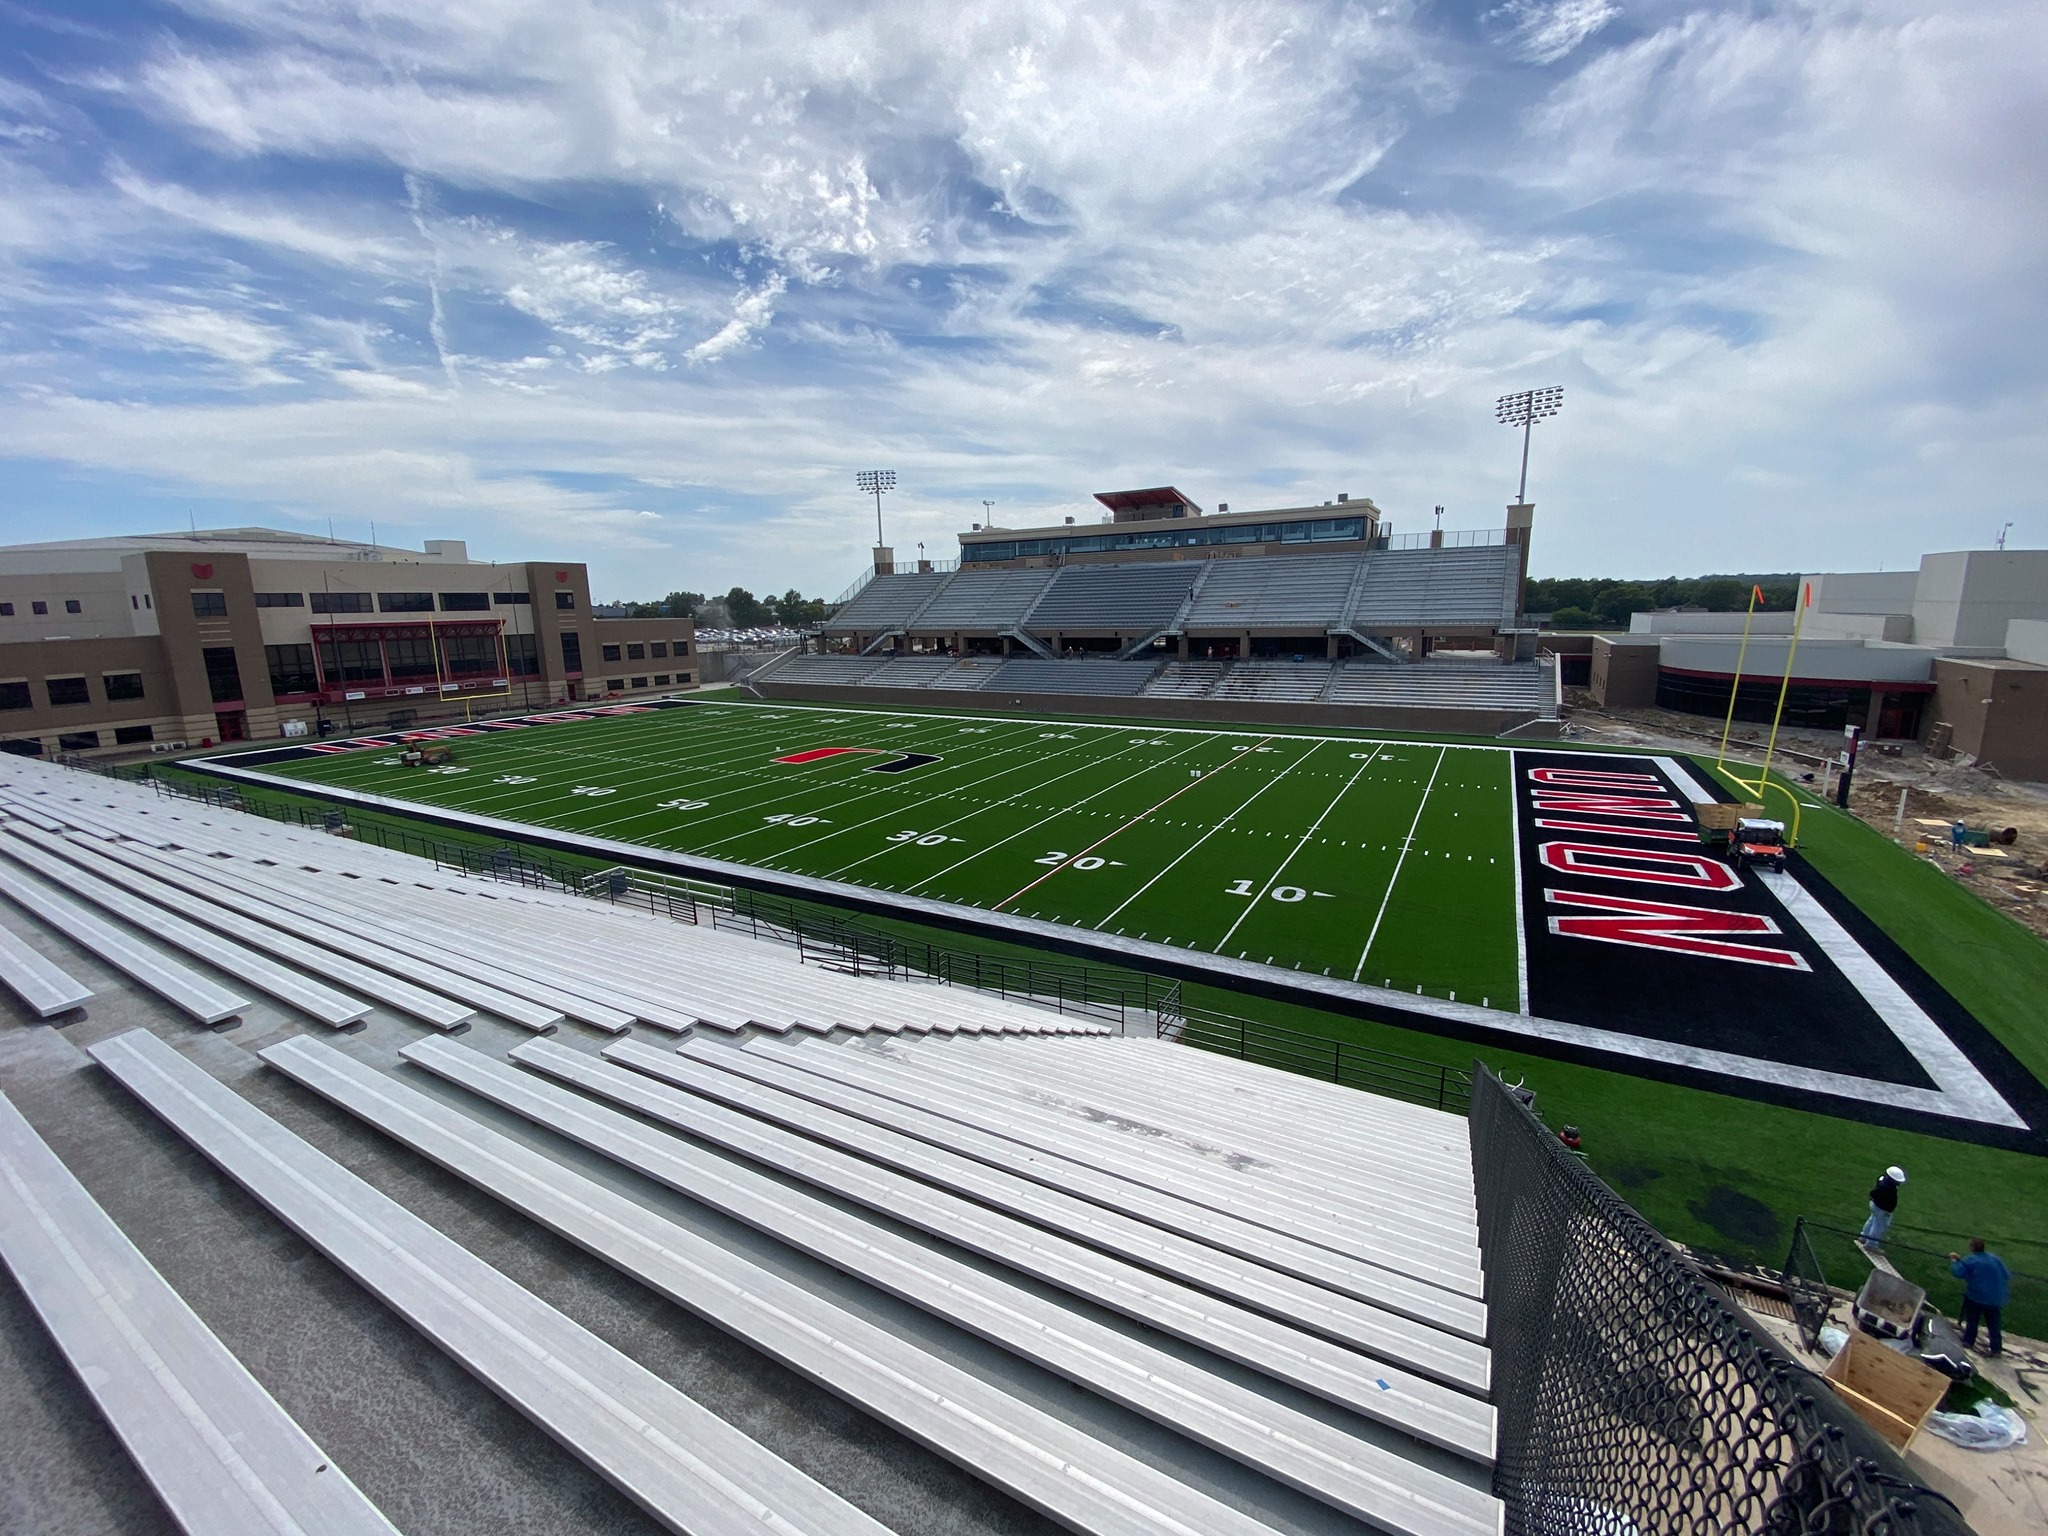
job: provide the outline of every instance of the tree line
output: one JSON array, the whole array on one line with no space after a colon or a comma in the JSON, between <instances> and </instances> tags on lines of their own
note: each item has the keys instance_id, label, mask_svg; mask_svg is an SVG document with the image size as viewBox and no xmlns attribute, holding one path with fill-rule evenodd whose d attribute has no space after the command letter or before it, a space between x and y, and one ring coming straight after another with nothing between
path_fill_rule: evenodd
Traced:
<instances>
[{"instance_id":1,"label":"tree line","mask_svg":"<svg viewBox=\"0 0 2048 1536\"><path fill-rule=\"evenodd\" d=\"M1683 607L1698 608L1713 612L1742 612L1748 607L1753 587L1761 587L1764 599L1757 611L1791 611L1800 579L1797 573L1760 574L1741 574L1631 581L1594 578L1529 579L1525 588L1525 611L1533 614L1550 613L1552 628L1626 628L1632 613Z\"/></svg>"},{"instance_id":2,"label":"tree line","mask_svg":"<svg viewBox=\"0 0 2048 1536\"><path fill-rule=\"evenodd\" d=\"M759 597L737 585L721 596L677 590L656 601L619 603L629 617L691 618L701 627L746 629L771 627L806 628L823 621L827 605L823 599L805 597L794 587L779 596Z\"/></svg>"}]
</instances>

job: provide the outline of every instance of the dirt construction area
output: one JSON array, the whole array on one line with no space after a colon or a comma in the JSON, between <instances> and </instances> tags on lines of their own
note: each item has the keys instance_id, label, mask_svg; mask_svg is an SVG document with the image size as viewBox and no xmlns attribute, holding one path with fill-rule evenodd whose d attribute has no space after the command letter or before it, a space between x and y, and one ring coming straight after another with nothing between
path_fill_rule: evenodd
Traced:
<instances>
[{"instance_id":1,"label":"dirt construction area","mask_svg":"<svg viewBox=\"0 0 2048 1536\"><path fill-rule=\"evenodd\" d=\"M2008 781L1974 767L1931 758L1915 743L1864 744L1852 784L1851 813L1940 868L2041 937L2048 940L2048 784ZM1581 690L1568 690L1566 716L1570 740L1641 748L1647 746L1710 754L1719 746L1720 729L1697 717L1655 709L1601 710ZM1841 732L1784 727L1779 733L1773 767L1794 775L1811 774L1815 793L1832 797L1835 775L1825 764L1844 747ZM1730 756L1753 766L1761 761L1769 728L1738 722L1730 739ZM1970 830L2017 833L2013 842L1953 849L1950 829L1959 818Z\"/></svg>"}]
</instances>

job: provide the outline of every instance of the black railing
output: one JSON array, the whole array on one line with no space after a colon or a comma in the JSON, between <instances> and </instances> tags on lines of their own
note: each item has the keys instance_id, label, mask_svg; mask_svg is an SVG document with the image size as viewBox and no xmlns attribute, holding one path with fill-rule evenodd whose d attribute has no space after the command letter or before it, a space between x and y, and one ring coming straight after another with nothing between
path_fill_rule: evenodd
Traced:
<instances>
[{"instance_id":1,"label":"black railing","mask_svg":"<svg viewBox=\"0 0 2048 1536\"><path fill-rule=\"evenodd\" d=\"M1468 1109L1472 1079L1467 1070L1206 1009L1185 1006L1176 1021L1162 1023L1158 1033L1194 1047L1461 1114Z\"/></svg>"},{"instance_id":2,"label":"black railing","mask_svg":"<svg viewBox=\"0 0 2048 1536\"><path fill-rule=\"evenodd\" d=\"M1648 1224L1604 1185L1491 1073L1475 1065L1470 1121L1499 1438L1494 1490L1506 1506L1508 1536L1579 1536L1586 1532L1654 1532L1661 1536L1820 1536L1968 1536L1968 1528L1943 1497L1915 1485L1905 1465L1827 1386L1757 1330Z\"/></svg>"}]
</instances>

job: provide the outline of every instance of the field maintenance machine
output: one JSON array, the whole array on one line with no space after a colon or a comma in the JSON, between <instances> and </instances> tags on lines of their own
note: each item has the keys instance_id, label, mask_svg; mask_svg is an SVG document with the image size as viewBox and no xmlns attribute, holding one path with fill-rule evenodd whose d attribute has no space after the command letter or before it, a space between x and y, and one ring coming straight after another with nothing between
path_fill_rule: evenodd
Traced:
<instances>
[{"instance_id":1,"label":"field maintenance machine","mask_svg":"<svg viewBox=\"0 0 2048 1536\"><path fill-rule=\"evenodd\" d=\"M1704 803L1695 807L1701 842L1724 851L1724 855L1737 869L1760 863L1778 871L1784 869L1788 847L1785 824L1763 817L1764 806L1753 802Z\"/></svg>"}]
</instances>

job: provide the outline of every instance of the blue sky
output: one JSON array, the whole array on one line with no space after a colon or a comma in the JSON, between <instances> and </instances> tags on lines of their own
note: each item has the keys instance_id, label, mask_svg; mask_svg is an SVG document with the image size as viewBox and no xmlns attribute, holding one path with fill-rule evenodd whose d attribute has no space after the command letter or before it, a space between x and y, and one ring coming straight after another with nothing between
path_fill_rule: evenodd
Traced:
<instances>
[{"instance_id":1,"label":"blue sky","mask_svg":"<svg viewBox=\"0 0 2048 1536\"><path fill-rule=\"evenodd\" d=\"M209 0L148 4L0 0L0 536L11 541L242 522L417 541L461 536L487 558L588 558L602 595L790 585L831 596L859 574L873 529L854 471L895 468L891 541L947 557L966 523L1092 519L1092 491L1169 482L1238 510L1369 494L1400 528L1496 526L1514 488L1518 442L1491 418L1496 394L1562 383L1565 413L1539 429L1532 470L1538 573L1623 575L1912 564L1925 549L2047 542L2048 10L2026 2L1690 5L1652 0L1507 0L1501 4L1118 3L666 5L580 0Z\"/></svg>"}]
</instances>

